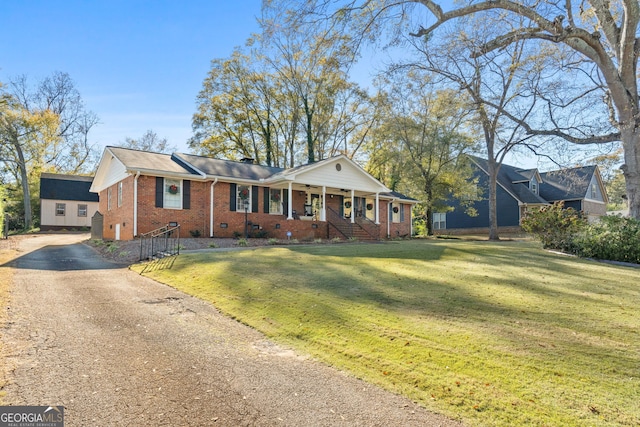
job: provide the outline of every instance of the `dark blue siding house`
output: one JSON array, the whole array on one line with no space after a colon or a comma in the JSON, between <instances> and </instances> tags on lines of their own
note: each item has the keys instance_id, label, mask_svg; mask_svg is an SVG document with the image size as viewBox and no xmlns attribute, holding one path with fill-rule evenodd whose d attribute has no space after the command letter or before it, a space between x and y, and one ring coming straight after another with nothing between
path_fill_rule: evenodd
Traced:
<instances>
[{"instance_id":1,"label":"dark blue siding house","mask_svg":"<svg viewBox=\"0 0 640 427\"><path fill-rule=\"evenodd\" d=\"M503 164L500 169L497 180L497 214L498 226L504 230L519 230L521 218L527 209L536 209L546 205L562 201L567 206L583 212L592 220L606 213L606 191L597 166L590 166L539 173L537 169L525 169ZM485 232L489 226L489 181L487 160L469 155L474 172L473 179L477 181L478 193L477 200L467 202L477 215L472 216L459 200L452 199L445 202L449 209L433 215L433 230L438 234L474 232Z\"/></svg>"}]
</instances>

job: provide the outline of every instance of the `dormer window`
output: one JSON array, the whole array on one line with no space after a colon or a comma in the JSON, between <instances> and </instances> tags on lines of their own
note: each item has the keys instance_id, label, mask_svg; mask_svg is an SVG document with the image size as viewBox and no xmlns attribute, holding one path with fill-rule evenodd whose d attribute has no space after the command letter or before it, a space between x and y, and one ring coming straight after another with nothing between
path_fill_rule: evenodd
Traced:
<instances>
[{"instance_id":1,"label":"dormer window","mask_svg":"<svg viewBox=\"0 0 640 427\"><path fill-rule=\"evenodd\" d=\"M530 189L534 194L538 194L538 183L536 179L535 178L532 178L531 182L530 180Z\"/></svg>"}]
</instances>

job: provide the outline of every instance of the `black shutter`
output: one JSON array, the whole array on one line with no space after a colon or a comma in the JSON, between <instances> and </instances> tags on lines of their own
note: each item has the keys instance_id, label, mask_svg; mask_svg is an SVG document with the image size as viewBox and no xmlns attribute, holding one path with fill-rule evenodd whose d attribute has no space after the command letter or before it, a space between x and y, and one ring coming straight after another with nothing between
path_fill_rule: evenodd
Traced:
<instances>
[{"instance_id":1,"label":"black shutter","mask_svg":"<svg viewBox=\"0 0 640 427\"><path fill-rule=\"evenodd\" d=\"M183 209L190 209L190 185L191 181L189 180L184 180L183 183Z\"/></svg>"},{"instance_id":2,"label":"black shutter","mask_svg":"<svg viewBox=\"0 0 640 427\"><path fill-rule=\"evenodd\" d=\"M264 187L263 196L264 194L264 208L263 212L265 213L269 213L270 211L270 188L268 187Z\"/></svg>"},{"instance_id":3,"label":"black shutter","mask_svg":"<svg viewBox=\"0 0 640 427\"><path fill-rule=\"evenodd\" d=\"M236 204L237 190L237 186L235 183L231 183L230 186L230 201L229 205L230 207L230 211L236 211Z\"/></svg>"},{"instance_id":4,"label":"black shutter","mask_svg":"<svg viewBox=\"0 0 640 427\"><path fill-rule=\"evenodd\" d=\"M289 205L288 200L288 196L289 192L290 191L287 190L283 191L283 204L284 214L287 215L288 215L288 207Z\"/></svg>"},{"instance_id":5,"label":"black shutter","mask_svg":"<svg viewBox=\"0 0 640 427\"><path fill-rule=\"evenodd\" d=\"M339 198L339 215L342 217L344 217L344 196L340 195Z\"/></svg>"},{"instance_id":6,"label":"black shutter","mask_svg":"<svg viewBox=\"0 0 640 427\"><path fill-rule=\"evenodd\" d=\"M400 204L400 222L404 222L405 218L405 206L404 204Z\"/></svg>"},{"instance_id":7,"label":"black shutter","mask_svg":"<svg viewBox=\"0 0 640 427\"><path fill-rule=\"evenodd\" d=\"M159 208L163 208L164 183L164 178L160 177L156 177L155 206Z\"/></svg>"},{"instance_id":8,"label":"black shutter","mask_svg":"<svg viewBox=\"0 0 640 427\"><path fill-rule=\"evenodd\" d=\"M252 197L252 203L251 212L255 213L259 212L259 186L252 186L251 188L252 194L251 199Z\"/></svg>"}]
</instances>

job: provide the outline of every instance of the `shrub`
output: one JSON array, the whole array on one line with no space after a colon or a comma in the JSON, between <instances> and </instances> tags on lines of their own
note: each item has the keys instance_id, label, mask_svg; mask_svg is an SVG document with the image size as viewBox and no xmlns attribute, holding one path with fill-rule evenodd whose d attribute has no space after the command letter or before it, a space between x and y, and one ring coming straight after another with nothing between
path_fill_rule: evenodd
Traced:
<instances>
[{"instance_id":1,"label":"shrub","mask_svg":"<svg viewBox=\"0 0 640 427\"><path fill-rule=\"evenodd\" d=\"M207 246L210 248L218 248L218 245L214 242L211 243Z\"/></svg>"},{"instance_id":2,"label":"shrub","mask_svg":"<svg viewBox=\"0 0 640 427\"><path fill-rule=\"evenodd\" d=\"M267 238L268 236L268 231L266 230L258 230L253 233L253 237L258 238Z\"/></svg>"},{"instance_id":3,"label":"shrub","mask_svg":"<svg viewBox=\"0 0 640 427\"><path fill-rule=\"evenodd\" d=\"M268 238L268 244L271 245L277 245L278 243L278 239L274 238L270 238L269 240Z\"/></svg>"},{"instance_id":4,"label":"shrub","mask_svg":"<svg viewBox=\"0 0 640 427\"><path fill-rule=\"evenodd\" d=\"M599 222L590 225L581 233L575 237L575 243L577 254L583 257L625 262L640 264L640 221L632 218L625 218L617 216L606 216L600 218Z\"/></svg>"},{"instance_id":5,"label":"shrub","mask_svg":"<svg viewBox=\"0 0 640 427\"><path fill-rule=\"evenodd\" d=\"M248 246L248 242L247 239L243 238L238 240L238 246L240 246L244 247Z\"/></svg>"},{"instance_id":6,"label":"shrub","mask_svg":"<svg viewBox=\"0 0 640 427\"><path fill-rule=\"evenodd\" d=\"M559 202L536 211L528 211L522 219L522 226L523 230L534 235L538 239L542 242L544 248L557 249L571 252L575 252L574 241L574 237L587 226L587 221L583 214L572 208L565 209L563 203Z\"/></svg>"},{"instance_id":7,"label":"shrub","mask_svg":"<svg viewBox=\"0 0 640 427\"><path fill-rule=\"evenodd\" d=\"M243 236L243 233L242 233L238 231L234 231L233 233L233 237L237 239Z\"/></svg>"},{"instance_id":8,"label":"shrub","mask_svg":"<svg viewBox=\"0 0 640 427\"><path fill-rule=\"evenodd\" d=\"M193 238L197 238L201 236L201 234L200 230L196 230L198 229L194 230L190 230L189 232L190 234Z\"/></svg>"}]
</instances>

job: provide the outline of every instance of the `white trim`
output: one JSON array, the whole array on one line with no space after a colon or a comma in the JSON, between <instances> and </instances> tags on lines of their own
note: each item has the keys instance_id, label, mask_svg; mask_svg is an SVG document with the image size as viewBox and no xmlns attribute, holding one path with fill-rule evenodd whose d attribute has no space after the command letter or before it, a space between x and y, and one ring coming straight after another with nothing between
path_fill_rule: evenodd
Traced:
<instances>
[{"instance_id":1,"label":"white trim","mask_svg":"<svg viewBox=\"0 0 640 427\"><path fill-rule=\"evenodd\" d=\"M292 182L289 182L288 187L288 213L287 220L292 220L294 219L292 215L293 194L292 187Z\"/></svg>"}]
</instances>

